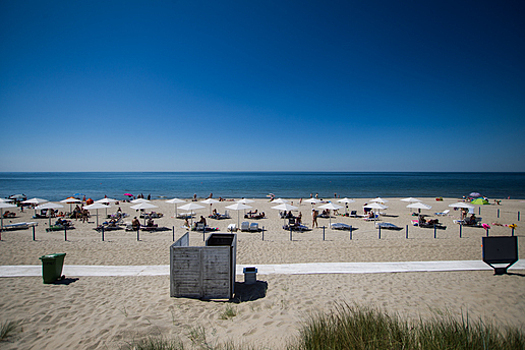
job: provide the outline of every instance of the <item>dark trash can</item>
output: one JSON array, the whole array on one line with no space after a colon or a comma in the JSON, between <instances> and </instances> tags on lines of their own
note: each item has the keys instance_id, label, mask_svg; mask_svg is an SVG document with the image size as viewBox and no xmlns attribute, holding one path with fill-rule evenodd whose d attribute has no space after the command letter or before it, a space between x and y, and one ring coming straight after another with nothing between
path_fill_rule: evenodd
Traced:
<instances>
[{"instance_id":1,"label":"dark trash can","mask_svg":"<svg viewBox=\"0 0 525 350\"><path fill-rule=\"evenodd\" d=\"M51 284L53 283L62 277L62 272L64 260L66 253L57 253L53 254L50 254L42 256L39 258L42 262L43 274L43 284Z\"/></svg>"}]
</instances>

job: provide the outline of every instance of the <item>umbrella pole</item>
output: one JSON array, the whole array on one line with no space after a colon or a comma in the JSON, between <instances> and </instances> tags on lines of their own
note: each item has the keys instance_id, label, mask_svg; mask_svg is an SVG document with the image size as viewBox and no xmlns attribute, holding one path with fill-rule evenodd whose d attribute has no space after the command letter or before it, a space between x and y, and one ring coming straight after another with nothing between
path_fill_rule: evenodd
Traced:
<instances>
[{"instance_id":1,"label":"umbrella pole","mask_svg":"<svg viewBox=\"0 0 525 350\"><path fill-rule=\"evenodd\" d=\"M97 228L99 224L98 223L98 209L96 209L97 221Z\"/></svg>"},{"instance_id":2,"label":"umbrella pole","mask_svg":"<svg viewBox=\"0 0 525 350\"><path fill-rule=\"evenodd\" d=\"M0 231L3 230L3 210L4 209L0 208L0 218L1 222L0 227Z\"/></svg>"}]
</instances>

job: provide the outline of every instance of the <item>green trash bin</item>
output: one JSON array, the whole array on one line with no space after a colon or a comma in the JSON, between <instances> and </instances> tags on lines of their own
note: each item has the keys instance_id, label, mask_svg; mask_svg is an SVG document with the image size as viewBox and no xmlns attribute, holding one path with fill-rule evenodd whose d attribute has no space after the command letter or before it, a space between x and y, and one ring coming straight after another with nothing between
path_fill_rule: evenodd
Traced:
<instances>
[{"instance_id":1,"label":"green trash bin","mask_svg":"<svg viewBox=\"0 0 525 350\"><path fill-rule=\"evenodd\" d=\"M64 260L66 253L56 253L54 254L50 254L42 256L39 258L42 262L43 272L43 280L45 284L51 284L60 279L61 279Z\"/></svg>"}]
</instances>

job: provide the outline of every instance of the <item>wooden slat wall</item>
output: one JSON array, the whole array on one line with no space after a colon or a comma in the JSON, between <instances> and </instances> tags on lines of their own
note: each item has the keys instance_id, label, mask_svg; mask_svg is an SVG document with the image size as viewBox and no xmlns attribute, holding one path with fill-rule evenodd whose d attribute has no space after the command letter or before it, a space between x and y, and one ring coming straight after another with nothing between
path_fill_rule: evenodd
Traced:
<instances>
[{"instance_id":1,"label":"wooden slat wall","mask_svg":"<svg viewBox=\"0 0 525 350\"><path fill-rule=\"evenodd\" d=\"M231 246L214 246L194 247L182 246L184 236L170 247L170 295L173 297L184 297L214 299L230 299L233 295L233 291L235 275L235 267L236 239Z\"/></svg>"}]
</instances>

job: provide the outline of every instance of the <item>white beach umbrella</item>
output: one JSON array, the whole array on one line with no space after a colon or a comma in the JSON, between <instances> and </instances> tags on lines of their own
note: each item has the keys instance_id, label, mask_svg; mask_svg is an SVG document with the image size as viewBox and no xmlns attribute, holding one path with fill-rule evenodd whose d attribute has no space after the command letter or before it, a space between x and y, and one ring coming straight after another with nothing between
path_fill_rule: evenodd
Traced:
<instances>
[{"instance_id":1,"label":"white beach umbrella","mask_svg":"<svg viewBox=\"0 0 525 350\"><path fill-rule=\"evenodd\" d=\"M48 200L40 198L36 198L37 197L21 202L24 204L30 204L37 205L48 202Z\"/></svg>"},{"instance_id":2,"label":"white beach umbrella","mask_svg":"<svg viewBox=\"0 0 525 350\"><path fill-rule=\"evenodd\" d=\"M177 204L184 203L185 203L185 201L178 198L172 198L174 199L166 200L166 203L173 204L175 205L175 219L177 216Z\"/></svg>"},{"instance_id":3,"label":"white beach umbrella","mask_svg":"<svg viewBox=\"0 0 525 350\"><path fill-rule=\"evenodd\" d=\"M402 201L412 203L416 202L420 202L422 201L416 198L410 197L407 198L404 198L400 200Z\"/></svg>"},{"instance_id":4,"label":"white beach umbrella","mask_svg":"<svg viewBox=\"0 0 525 350\"><path fill-rule=\"evenodd\" d=\"M63 205L55 203L50 202L46 202L46 203L41 204L36 207L35 206L35 211L38 210L46 209L50 209L54 210L56 209L63 208ZM51 227L51 217L49 217L49 224Z\"/></svg>"},{"instance_id":5,"label":"white beach umbrella","mask_svg":"<svg viewBox=\"0 0 525 350\"><path fill-rule=\"evenodd\" d=\"M96 203L95 201L95 203L88 205L84 206L83 208L88 210L92 210L95 209L96 211L96 215L97 217L96 222L97 228L99 224L98 217L98 209L107 209L108 207L108 206L101 203Z\"/></svg>"},{"instance_id":6,"label":"white beach umbrella","mask_svg":"<svg viewBox=\"0 0 525 350\"><path fill-rule=\"evenodd\" d=\"M378 197L369 201L371 202L384 203L388 202L388 200L384 199L380 198L382 197Z\"/></svg>"},{"instance_id":7,"label":"white beach umbrella","mask_svg":"<svg viewBox=\"0 0 525 350\"><path fill-rule=\"evenodd\" d=\"M63 205L57 203L47 202L42 204L41 204L36 207L35 209L38 210L47 209L51 209L55 210L56 209L63 208Z\"/></svg>"},{"instance_id":8,"label":"white beach umbrella","mask_svg":"<svg viewBox=\"0 0 525 350\"><path fill-rule=\"evenodd\" d=\"M139 203L149 203L150 201L146 199L142 198L137 198L139 199L135 199L130 202L135 204Z\"/></svg>"},{"instance_id":9,"label":"white beach umbrella","mask_svg":"<svg viewBox=\"0 0 525 350\"><path fill-rule=\"evenodd\" d=\"M200 203L209 204L210 206L210 216L211 214L212 206L214 203L218 203L221 202L217 200L212 198L208 198L208 199L201 201L200 202Z\"/></svg>"},{"instance_id":10,"label":"white beach umbrella","mask_svg":"<svg viewBox=\"0 0 525 350\"><path fill-rule=\"evenodd\" d=\"M60 203L64 203L69 204L70 208L70 213L72 210L72 204L75 203L79 203L83 202L79 199L72 197L70 197L60 201Z\"/></svg>"},{"instance_id":11,"label":"white beach umbrella","mask_svg":"<svg viewBox=\"0 0 525 350\"><path fill-rule=\"evenodd\" d=\"M319 209L337 210L343 208L343 206L338 205L334 204L331 202L328 203L320 206L317 208ZM329 220L330 226L329 226L331 229L331 215L329 215Z\"/></svg>"},{"instance_id":12,"label":"white beach umbrella","mask_svg":"<svg viewBox=\"0 0 525 350\"><path fill-rule=\"evenodd\" d=\"M302 202L309 203L312 205L316 204L320 202L321 202L321 200L314 198L309 198L305 200Z\"/></svg>"},{"instance_id":13,"label":"white beach umbrella","mask_svg":"<svg viewBox=\"0 0 525 350\"><path fill-rule=\"evenodd\" d=\"M48 202L48 200L40 198L36 198L37 197L21 202L23 204L30 204L34 206L40 205L40 204ZM36 215L36 207L35 209L35 217Z\"/></svg>"},{"instance_id":14,"label":"white beach umbrella","mask_svg":"<svg viewBox=\"0 0 525 350\"><path fill-rule=\"evenodd\" d=\"M143 202L145 201L141 202L129 207L132 209L139 210L151 209L159 207L148 202ZM144 222L146 222L146 217L144 217Z\"/></svg>"},{"instance_id":15,"label":"white beach umbrella","mask_svg":"<svg viewBox=\"0 0 525 350\"><path fill-rule=\"evenodd\" d=\"M383 210L388 208L388 207L379 203L375 202L373 203L371 203L364 206L364 208L374 209Z\"/></svg>"},{"instance_id":16,"label":"white beach umbrella","mask_svg":"<svg viewBox=\"0 0 525 350\"><path fill-rule=\"evenodd\" d=\"M299 208L287 203L283 203L276 206L270 208L282 211L286 211L295 210Z\"/></svg>"},{"instance_id":17,"label":"white beach umbrella","mask_svg":"<svg viewBox=\"0 0 525 350\"><path fill-rule=\"evenodd\" d=\"M242 199L236 202L240 203L245 204L256 202L254 200L250 199L242 198Z\"/></svg>"},{"instance_id":18,"label":"white beach umbrella","mask_svg":"<svg viewBox=\"0 0 525 350\"><path fill-rule=\"evenodd\" d=\"M350 203L354 203L356 201L352 199L351 199L344 197L346 198L340 199L336 202L343 203L345 203L345 215L347 212L347 207L346 205Z\"/></svg>"},{"instance_id":19,"label":"white beach umbrella","mask_svg":"<svg viewBox=\"0 0 525 350\"><path fill-rule=\"evenodd\" d=\"M110 204L114 203L118 201L116 199L108 198L103 198L94 202L96 203L100 203L108 205L112 205Z\"/></svg>"},{"instance_id":20,"label":"white beach umbrella","mask_svg":"<svg viewBox=\"0 0 525 350\"><path fill-rule=\"evenodd\" d=\"M15 208L18 206L5 202L0 202L0 219L1 221L0 226L0 230L3 229L3 209L6 208Z\"/></svg>"},{"instance_id":21,"label":"white beach umbrella","mask_svg":"<svg viewBox=\"0 0 525 350\"><path fill-rule=\"evenodd\" d=\"M449 207L458 208L470 209L474 209L475 208L474 206L464 202L456 202L458 203L449 204Z\"/></svg>"},{"instance_id":22,"label":"white beach umbrella","mask_svg":"<svg viewBox=\"0 0 525 350\"><path fill-rule=\"evenodd\" d=\"M7 198L0 198L0 203L9 203L13 201L13 199Z\"/></svg>"},{"instance_id":23,"label":"white beach umbrella","mask_svg":"<svg viewBox=\"0 0 525 350\"><path fill-rule=\"evenodd\" d=\"M377 202L373 202L373 203L368 204L363 207L365 208L381 210L384 210L388 208L388 207L384 205Z\"/></svg>"},{"instance_id":24,"label":"white beach umbrella","mask_svg":"<svg viewBox=\"0 0 525 350\"><path fill-rule=\"evenodd\" d=\"M279 203L281 204L286 203L289 201L281 198L279 198L277 199L272 201L272 203Z\"/></svg>"},{"instance_id":25,"label":"white beach umbrella","mask_svg":"<svg viewBox=\"0 0 525 350\"><path fill-rule=\"evenodd\" d=\"M276 206L270 208L273 209L281 211L289 211L298 209L298 207L293 206L287 203L283 203Z\"/></svg>"},{"instance_id":26,"label":"white beach umbrella","mask_svg":"<svg viewBox=\"0 0 525 350\"><path fill-rule=\"evenodd\" d=\"M228 209L234 210L238 212L238 227L240 224L240 214L239 212L240 210L251 209L252 207L240 202L236 202L236 203L225 207Z\"/></svg>"},{"instance_id":27,"label":"white beach umbrella","mask_svg":"<svg viewBox=\"0 0 525 350\"><path fill-rule=\"evenodd\" d=\"M108 207L112 205L110 204L117 202L117 200L116 199L108 198L107 197L99 200L95 201L95 203L101 203L107 205ZM107 217L107 207L106 209L106 219Z\"/></svg>"},{"instance_id":28,"label":"white beach umbrella","mask_svg":"<svg viewBox=\"0 0 525 350\"><path fill-rule=\"evenodd\" d=\"M204 209L205 207L196 203L191 202L180 207L180 209L190 211L190 217L192 223L192 215L193 210Z\"/></svg>"},{"instance_id":29,"label":"white beach umbrella","mask_svg":"<svg viewBox=\"0 0 525 350\"><path fill-rule=\"evenodd\" d=\"M425 204L421 202L414 202L410 204L405 207L413 209L418 209L419 214L421 211L421 209L429 210L433 207L432 206Z\"/></svg>"}]
</instances>

